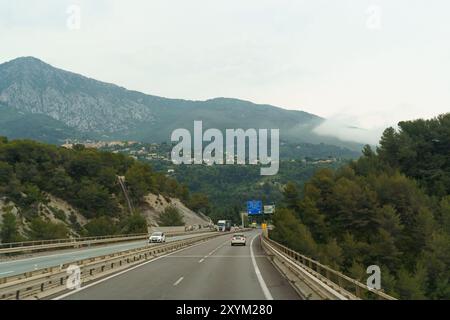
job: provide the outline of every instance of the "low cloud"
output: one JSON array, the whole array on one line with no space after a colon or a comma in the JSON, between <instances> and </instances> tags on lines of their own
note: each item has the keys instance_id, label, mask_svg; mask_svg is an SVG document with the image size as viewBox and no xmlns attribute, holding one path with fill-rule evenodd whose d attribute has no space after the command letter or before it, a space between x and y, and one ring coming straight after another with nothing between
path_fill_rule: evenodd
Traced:
<instances>
[{"instance_id":1,"label":"low cloud","mask_svg":"<svg viewBox=\"0 0 450 320\"><path fill-rule=\"evenodd\" d=\"M374 145L377 145L382 134L385 129L390 126L395 126L395 124L387 124L383 121L384 124L380 124L380 119L373 119L372 125L368 125L364 122L370 122L370 119L365 118L363 122L362 120L351 116L334 116L327 119L313 130L317 134L325 136L332 136L341 140Z\"/></svg>"}]
</instances>

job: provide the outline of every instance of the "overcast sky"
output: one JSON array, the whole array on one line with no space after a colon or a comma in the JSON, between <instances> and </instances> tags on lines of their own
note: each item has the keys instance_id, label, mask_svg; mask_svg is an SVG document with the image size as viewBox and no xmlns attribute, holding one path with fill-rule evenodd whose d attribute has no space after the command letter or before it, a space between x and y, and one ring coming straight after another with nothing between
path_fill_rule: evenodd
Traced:
<instances>
[{"instance_id":1,"label":"overcast sky","mask_svg":"<svg viewBox=\"0 0 450 320\"><path fill-rule=\"evenodd\" d=\"M289 109L303 110L331 119L319 131L335 133L345 138L375 142L382 128L402 120L433 116L450 111L450 0L169 0L74 0L70 1L58 0L0 0L0 63L21 56L35 56L55 66L94 78L151 94L168 97L201 100L222 96L239 98L259 103L267 103ZM335 130L341 124L359 126L361 137L355 135L354 131ZM76 17L77 7L81 10L79 28Z\"/></svg>"}]
</instances>

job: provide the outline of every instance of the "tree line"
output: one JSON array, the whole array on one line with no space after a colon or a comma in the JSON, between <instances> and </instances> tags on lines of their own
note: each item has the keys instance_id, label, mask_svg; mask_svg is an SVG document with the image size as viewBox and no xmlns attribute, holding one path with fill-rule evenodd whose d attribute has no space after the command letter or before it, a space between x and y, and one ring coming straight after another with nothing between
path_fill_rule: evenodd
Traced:
<instances>
[{"instance_id":1,"label":"tree line","mask_svg":"<svg viewBox=\"0 0 450 320\"><path fill-rule=\"evenodd\" d=\"M382 271L381 275L382 289L393 296L406 299L450 299L450 113L433 119L400 122L397 130L390 128L386 129L376 150L366 145L360 158L336 170L326 169L319 170L302 188L294 181L287 184L284 189L282 205L274 216L275 229L271 233L272 238L304 254L362 281L367 278L366 269L369 265L379 265Z\"/></svg>"},{"instance_id":2,"label":"tree line","mask_svg":"<svg viewBox=\"0 0 450 320\"><path fill-rule=\"evenodd\" d=\"M82 235L100 235L120 233L134 233L147 231L146 219L137 212L146 194L150 193L179 198L195 210L208 206L208 199L199 194L190 194L188 188L162 173L154 171L151 166L123 155L86 148L81 145L74 145L73 150L28 140L19 140L9 141L4 137L0 137L0 199L6 204L0 234L1 242L12 242L27 239L43 239L64 238L69 235L68 225ZM68 203L90 221L82 228L74 215L65 216L64 212L53 212L54 216L67 221L67 224L50 222L40 213L42 205L50 202L49 195L56 196ZM127 200L118 182L118 176L125 176L126 188L135 212L130 212ZM19 209L18 216L28 222L26 235L20 235L18 229L19 219L12 212L14 206Z\"/></svg>"}]
</instances>

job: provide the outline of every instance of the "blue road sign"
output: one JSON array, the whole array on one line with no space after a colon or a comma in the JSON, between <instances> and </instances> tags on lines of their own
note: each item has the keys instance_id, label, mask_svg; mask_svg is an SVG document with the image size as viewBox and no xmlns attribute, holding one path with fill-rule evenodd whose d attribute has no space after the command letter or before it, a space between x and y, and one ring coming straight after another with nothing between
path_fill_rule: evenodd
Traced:
<instances>
[{"instance_id":1,"label":"blue road sign","mask_svg":"<svg viewBox=\"0 0 450 320\"><path fill-rule=\"evenodd\" d=\"M248 215L259 215L263 213L262 206L262 201L258 200L254 200L252 201L247 201L247 211Z\"/></svg>"}]
</instances>

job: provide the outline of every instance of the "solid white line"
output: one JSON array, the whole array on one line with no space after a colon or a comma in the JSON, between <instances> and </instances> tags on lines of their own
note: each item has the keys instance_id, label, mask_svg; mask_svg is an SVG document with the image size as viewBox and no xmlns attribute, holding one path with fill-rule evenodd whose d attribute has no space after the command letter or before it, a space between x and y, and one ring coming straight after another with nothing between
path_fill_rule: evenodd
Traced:
<instances>
[{"instance_id":1,"label":"solid white line","mask_svg":"<svg viewBox=\"0 0 450 320\"><path fill-rule=\"evenodd\" d=\"M266 299L267 300L273 300L273 298L265 282L257 265L255 257L253 251L253 242L256 237L260 234L256 234L252 239L250 243L250 252L253 265L260 285Z\"/></svg>"},{"instance_id":2,"label":"solid white line","mask_svg":"<svg viewBox=\"0 0 450 320\"><path fill-rule=\"evenodd\" d=\"M183 277L181 277L172 285L176 286L185 278Z\"/></svg>"},{"instance_id":3,"label":"solid white line","mask_svg":"<svg viewBox=\"0 0 450 320\"><path fill-rule=\"evenodd\" d=\"M99 280L95 282L89 284L80 288L54 298L51 300L59 300L79 292L88 288L96 285L116 277L143 266L145 265L166 257L183 251L200 245L203 244L207 243L207 241L205 242L201 242L197 244L190 246L187 247L183 249L172 252L162 256L157 257L154 259L147 261L135 266L114 274L105 278Z\"/></svg>"}]
</instances>

